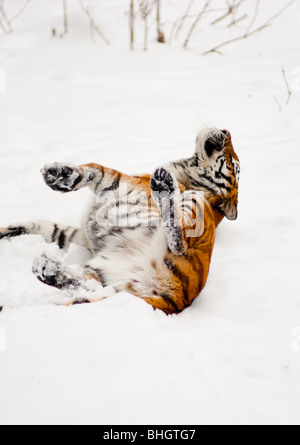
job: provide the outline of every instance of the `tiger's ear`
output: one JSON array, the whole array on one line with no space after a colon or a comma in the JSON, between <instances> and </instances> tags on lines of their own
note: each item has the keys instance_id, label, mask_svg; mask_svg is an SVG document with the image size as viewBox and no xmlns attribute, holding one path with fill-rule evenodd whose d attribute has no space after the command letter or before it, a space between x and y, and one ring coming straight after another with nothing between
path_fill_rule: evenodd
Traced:
<instances>
[{"instance_id":1,"label":"tiger's ear","mask_svg":"<svg viewBox=\"0 0 300 445\"><path fill-rule=\"evenodd\" d=\"M220 208L224 213L227 219L230 220L236 220L238 216L238 201L237 196L234 196L226 200L221 204Z\"/></svg>"}]
</instances>

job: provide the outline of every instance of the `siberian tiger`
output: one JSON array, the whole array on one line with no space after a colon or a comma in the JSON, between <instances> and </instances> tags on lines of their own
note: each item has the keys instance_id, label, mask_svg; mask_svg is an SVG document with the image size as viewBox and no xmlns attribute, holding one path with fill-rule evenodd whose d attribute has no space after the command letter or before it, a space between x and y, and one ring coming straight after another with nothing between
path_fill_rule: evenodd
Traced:
<instances>
[{"instance_id":1,"label":"siberian tiger","mask_svg":"<svg viewBox=\"0 0 300 445\"><path fill-rule=\"evenodd\" d=\"M45 182L53 190L65 193L88 187L94 192L94 198L84 218L81 228L69 227L49 222L38 222L11 226L0 230L0 240L27 234L41 234L47 243L57 243L61 249L68 249L71 242L86 247L93 257L86 265L82 276L78 276L56 259L49 258L46 254L33 262L33 272L40 281L68 293L70 304L86 303L102 300L96 290L108 286L117 291L127 291L167 314L176 314L189 307L205 286L208 275L215 238L215 230L224 216L233 221L237 218L238 188L240 169L239 160L233 148L231 136L228 130L204 129L198 134L194 156L157 168L153 175L129 176L94 163L79 166L57 163L46 166L42 171Z\"/></svg>"}]
</instances>

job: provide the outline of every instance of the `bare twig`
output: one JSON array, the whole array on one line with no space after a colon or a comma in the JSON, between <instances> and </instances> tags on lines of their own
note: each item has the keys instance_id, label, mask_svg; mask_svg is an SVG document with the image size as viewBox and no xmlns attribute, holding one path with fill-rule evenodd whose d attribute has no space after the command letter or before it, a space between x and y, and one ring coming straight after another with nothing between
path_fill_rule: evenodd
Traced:
<instances>
[{"instance_id":1,"label":"bare twig","mask_svg":"<svg viewBox=\"0 0 300 445\"><path fill-rule=\"evenodd\" d=\"M160 43L166 43L166 41L164 33L162 30L161 21L161 0L156 0L157 4L156 20L157 26L157 41Z\"/></svg>"},{"instance_id":2,"label":"bare twig","mask_svg":"<svg viewBox=\"0 0 300 445\"><path fill-rule=\"evenodd\" d=\"M86 14L90 22L91 34L92 35L94 31L96 31L98 35L102 38L107 45L110 45L110 41L107 39L99 28L94 19L90 11L89 6L90 5L86 6L83 4L83 0L79 0L80 5L82 9Z\"/></svg>"},{"instance_id":3,"label":"bare twig","mask_svg":"<svg viewBox=\"0 0 300 445\"><path fill-rule=\"evenodd\" d=\"M156 2L156 0L140 0L140 10L142 18L144 21L144 51L147 51L148 47L148 33L149 29L148 24L148 18L151 13L152 9L152 8Z\"/></svg>"},{"instance_id":4,"label":"bare twig","mask_svg":"<svg viewBox=\"0 0 300 445\"><path fill-rule=\"evenodd\" d=\"M11 23L6 13L4 6L4 0L1 0L0 5L0 12L2 16L2 18L0 18L1 27L4 32L7 33L11 33L13 30L11 26Z\"/></svg>"},{"instance_id":5,"label":"bare twig","mask_svg":"<svg viewBox=\"0 0 300 445\"><path fill-rule=\"evenodd\" d=\"M194 2L194 0L190 0L190 1L185 12L183 16L178 19L174 24L171 31L169 41L171 43L173 39L173 35L175 32L175 38L178 38L180 32L184 24L184 23L189 16L190 12ZM177 26L177 30L176 28Z\"/></svg>"},{"instance_id":6,"label":"bare twig","mask_svg":"<svg viewBox=\"0 0 300 445\"><path fill-rule=\"evenodd\" d=\"M286 104L289 104L292 94L292 92L289 86L289 85L285 71L284 66L282 66L282 72L284 79L288 92L288 100L287 98Z\"/></svg>"},{"instance_id":7,"label":"bare twig","mask_svg":"<svg viewBox=\"0 0 300 445\"><path fill-rule=\"evenodd\" d=\"M239 23L249 17L248 16L247 14L246 14L242 16L237 19L235 19L229 24L226 26L229 28Z\"/></svg>"},{"instance_id":8,"label":"bare twig","mask_svg":"<svg viewBox=\"0 0 300 445\"><path fill-rule=\"evenodd\" d=\"M4 33L9 33L9 31L5 26L4 21L0 16L0 27ZM1 9L0 11L1 13Z\"/></svg>"},{"instance_id":9,"label":"bare twig","mask_svg":"<svg viewBox=\"0 0 300 445\"><path fill-rule=\"evenodd\" d=\"M193 33L202 17L207 10L211 2L211 0L207 0L202 10L197 16L196 20L193 23L190 29L183 46L184 46L185 49L187 49L188 45Z\"/></svg>"},{"instance_id":10,"label":"bare twig","mask_svg":"<svg viewBox=\"0 0 300 445\"><path fill-rule=\"evenodd\" d=\"M204 52L204 55L206 55L213 52L216 52L220 54L222 53L219 50L223 47L240 40L246 39L256 33L261 31L267 27L271 26L272 25L268 23L267 25L267 23L247 34L243 34L243 35L229 40L222 43L223 44L218 45L213 48L209 50Z\"/></svg>"},{"instance_id":11,"label":"bare twig","mask_svg":"<svg viewBox=\"0 0 300 445\"><path fill-rule=\"evenodd\" d=\"M239 0L238 2L234 1L232 4L229 2L227 2L227 9L226 13L221 16L213 21L210 25L214 25L225 19L232 14L237 12L240 7L245 0Z\"/></svg>"},{"instance_id":12,"label":"bare twig","mask_svg":"<svg viewBox=\"0 0 300 445\"><path fill-rule=\"evenodd\" d=\"M282 111L282 107L276 96L274 94L273 98L274 96L274 99L276 102L279 108L280 112Z\"/></svg>"},{"instance_id":13,"label":"bare twig","mask_svg":"<svg viewBox=\"0 0 300 445\"><path fill-rule=\"evenodd\" d=\"M172 25L172 28L170 33L169 42L171 45L173 38L173 36L176 30L176 29L182 20L186 21L187 19L191 19L196 18L199 16L199 12L197 13L191 14L179 17L175 22L173 21L166 21L165 20L164 25ZM206 10L206 13L214 13L217 11L219 11L219 9L213 9L211 8Z\"/></svg>"},{"instance_id":14,"label":"bare twig","mask_svg":"<svg viewBox=\"0 0 300 445\"><path fill-rule=\"evenodd\" d=\"M254 15L247 29L246 33L250 32L257 18L259 10L260 4L260 0L256 0L255 11L254 10Z\"/></svg>"},{"instance_id":15,"label":"bare twig","mask_svg":"<svg viewBox=\"0 0 300 445\"><path fill-rule=\"evenodd\" d=\"M2 16L2 19L0 16L0 26L5 33L9 33L13 32L12 23L13 21L19 17L28 5L29 4L31 0L25 0L25 2L19 11L11 18L10 19L6 13L4 5L4 0L1 0L0 5L0 12Z\"/></svg>"},{"instance_id":16,"label":"bare twig","mask_svg":"<svg viewBox=\"0 0 300 445\"><path fill-rule=\"evenodd\" d=\"M272 25L272 21L278 17L289 7L295 2L295 0L291 0L278 12L267 20L264 24L257 28L252 31L248 32L247 31L242 35L224 42L216 46L209 50L204 52L205 55L215 52L221 54L220 49L230 44L247 38L259 32Z\"/></svg>"},{"instance_id":17,"label":"bare twig","mask_svg":"<svg viewBox=\"0 0 300 445\"><path fill-rule=\"evenodd\" d=\"M283 12L291 6L295 1L296 0L291 0L280 10L279 11L279 12L274 15L267 21L268 23L273 20L280 16Z\"/></svg>"},{"instance_id":18,"label":"bare twig","mask_svg":"<svg viewBox=\"0 0 300 445\"><path fill-rule=\"evenodd\" d=\"M7 30L2 22L1 17L0 19L0 27L4 33L5 33L9 32Z\"/></svg>"},{"instance_id":19,"label":"bare twig","mask_svg":"<svg viewBox=\"0 0 300 445\"><path fill-rule=\"evenodd\" d=\"M63 7L64 23L64 34L67 34L68 32L68 21L67 4L67 0L63 0Z\"/></svg>"},{"instance_id":20,"label":"bare twig","mask_svg":"<svg viewBox=\"0 0 300 445\"><path fill-rule=\"evenodd\" d=\"M144 18L144 51L147 51L148 49L148 14L146 14Z\"/></svg>"},{"instance_id":21,"label":"bare twig","mask_svg":"<svg viewBox=\"0 0 300 445\"><path fill-rule=\"evenodd\" d=\"M10 19L10 23L11 23L21 15L26 8L30 2L32 0L26 0L24 4L18 12Z\"/></svg>"},{"instance_id":22,"label":"bare twig","mask_svg":"<svg viewBox=\"0 0 300 445\"><path fill-rule=\"evenodd\" d=\"M134 5L134 0L130 0L130 46L131 50L134 50L134 36L135 38L134 29L135 16Z\"/></svg>"}]
</instances>

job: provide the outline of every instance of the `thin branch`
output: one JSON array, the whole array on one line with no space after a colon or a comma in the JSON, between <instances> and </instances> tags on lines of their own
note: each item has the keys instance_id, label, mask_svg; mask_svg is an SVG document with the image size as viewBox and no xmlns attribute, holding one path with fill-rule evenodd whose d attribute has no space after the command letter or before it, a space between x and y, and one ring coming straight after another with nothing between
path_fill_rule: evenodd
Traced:
<instances>
[{"instance_id":1,"label":"thin branch","mask_svg":"<svg viewBox=\"0 0 300 445\"><path fill-rule=\"evenodd\" d=\"M252 28L257 18L259 11L260 4L260 0L256 0L255 10L254 15L246 31L246 33L250 32L250 31Z\"/></svg>"},{"instance_id":2,"label":"thin branch","mask_svg":"<svg viewBox=\"0 0 300 445\"><path fill-rule=\"evenodd\" d=\"M249 17L248 16L247 14L246 14L242 16L237 19L235 19L229 24L226 26L229 28L239 23Z\"/></svg>"},{"instance_id":3,"label":"thin branch","mask_svg":"<svg viewBox=\"0 0 300 445\"><path fill-rule=\"evenodd\" d=\"M30 2L32 0L26 0L24 4L20 10L10 19L10 23L11 23L21 15L26 8Z\"/></svg>"},{"instance_id":4,"label":"thin branch","mask_svg":"<svg viewBox=\"0 0 300 445\"><path fill-rule=\"evenodd\" d=\"M157 11L156 18L157 30L157 34L159 35L161 31L161 2L160 0L156 0L157 4Z\"/></svg>"},{"instance_id":5,"label":"thin branch","mask_svg":"<svg viewBox=\"0 0 300 445\"><path fill-rule=\"evenodd\" d=\"M4 33L8 33L10 31L7 30L2 22L1 17L0 19L0 27Z\"/></svg>"},{"instance_id":6,"label":"thin branch","mask_svg":"<svg viewBox=\"0 0 300 445\"><path fill-rule=\"evenodd\" d=\"M194 1L195 0L190 0L190 1L185 12L183 16L178 19L174 24L171 31L169 41L171 43L173 39L173 35L175 31L175 40L178 36L184 24L184 23L189 16L191 8L192 8ZM176 29L176 27L179 22L178 28Z\"/></svg>"},{"instance_id":7,"label":"thin branch","mask_svg":"<svg viewBox=\"0 0 300 445\"><path fill-rule=\"evenodd\" d=\"M130 46L131 50L134 50L134 36L135 38L134 27L135 16L134 5L134 0L131 0L130 3L130 16L129 14L130 20L130 41Z\"/></svg>"},{"instance_id":8,"label":"thin branch","mask_svg":"<svg viewBox=\"0 0 300 445\"><path fill-rule=\"evenodd\" d=\"M146 14L144 18L144 51L147 51L148 49L148 14Z\"/></svg>"},{"instance_id":9,"label":"thin branch","mask_svg":"<svg viewBox=\"0 0 300 445\"><path fill-rule=\"evenodd\" d=\"M214 25L225 19L232 14L237 12L237 11L245 0L241 0L237 3L229 4L231 3L227 2L228 8L225 14L214 20L211 24L212 25Z\"/></svg>"},{"instance_id":10,"label":"thin branch","mask_svg":"<svg viewBox=\"0 0 300 445\"><path fill-rule=\"evenodd\" d=\"M85 7L82 0L79 0L80 5L82 9L86 14L90 21L91 30L91 34L94 31L96 31L100 37L104 40L107 45L110 45L110 41L107 39L99 28L94 19L89 9L89 6Z\"/></svg>"},{"instance_id":11,"label":"thin branch","mask_svg":"<svg viewBox=\"0 0 300 445\"><path fill-rule=\"evenodd\" d=\"M68 19L67 4L67 0L63 0L63 7L64 23L64 34L67 34L68 32Z\"/></svg>"},{"instance_id":12,"label":"thin branch","mask_svg":"<svg viewBox=\"0 0 300 445\"><path fill-rule=\"evenodd\" d=\"M144 21L144 51L147 51L148 47L148 30L149 32L148 18L151 13L152 9L156 2L156 0L140 0L140 10L142 18Z\"/></svg>"},{"instance_id":13,"label":"thin branch","mask_svg":"<svg viewBox=\"0 0 300 445\"><path fill-rule=\"evenodd\" d=\"M4 0L1 0L0 7L0 11L2 15L1 26L2 28L5 33L11 33L13 30L9 19L6 13L4 6Z\"/></svg>"},{"instance_id":14,"label":"thin branch","mask_svg":"<svg viewBox=\"0 0 300 445\"><path fill-rule=\"evenodd\" d=\"M13 21L19 17L28 5L29 4L31 0L26 0L25 2L19 11L11 18L8 17L5 10L4 5L4 0L1 0L0 7L0 12L2 15L2 19L0 19L0 26L5 33L9 33L13 32L12 23Z\"/></svg>"},{"instance_id":15,"label":"thin branch","mask_svg":"<svg viewBox=\"0 0 300 445\"><path fill-rule=\"evenodd\" d=\"M288 92L288 98L286 102L287 106L289 104L292 94L292 92L289 86L289 85L286 75L285 70L283 65L282 68L282 72L284 79Z\"/></svg>"},{"instance_id":16,"label":"thin branch","mask_svg":"<svg viewBox=\"0 0 300 445\"><path fill-rule=\"evenodd\" d=\"M274 99L276 102L279 108L280 112L282 112L282 107L279 101L275 95L274 96L273 95Z\"/></svg>"},{"instance_id":17,"label":"thin branch","mask_svg":"<svg viewBox=\"0 0 300 445\"><path fill-rule=\"evenodd\" d=\"M261 31L267 27L271 26L271 24L265 24L260 27L247 34L243 34L243 35L229 40L222 43L223 44L218 45L213 48L209 50L204 52L204 55L206 55L213 52L216 52L220 54L222 53L219 50L223 47L235 42L245 39L255 34L256 33Z\"/></svg>"},{"instance_id":18,"label":"thin branch","mask_svg":"<svg viewBox=\"0 0 300 445\"><path fill-rule=\"evenodd\" d=\"M243 35L229 40L222 43L216 46L209 50L204 52L204 55L215 52L221 54L220 49L230 44L247 38L259 32L272 25L272 21L278 17L289 7L296 1L292 0L287 4L277 13L268 19L264 24L257 28L252 31L244 33Z\"/></svg>"},{"instance_id":19,"label":"thin branch","mask_svg":"<svg viewBox=\"0 0 300 445\"><path fill-rule=\"evenodd\" d=\"M268 23L273 20L280 16L283 12L291 6L295 1L296 0L292 0L288 2L279 12L274 15L267 21Z\"/></svg>"},{"instance_id":20,"label":"thin branch","mask_svg":"<svg viewBox=\"0 0 300 445\"><path fill-rule=\"evenodd\" d=\"M183 46L184 46L185 49L187 49L188 45L193 33L202 17L207 10L211 2L211 0L207 0L202 10L198 15L196 19L193 23L187 36Z\"/></svg>"},{"instance_id":21,"label":"thin branch","mask_svg":"<svg viewBox=\"0 0 300 445\"><path fill-rule=\"evenodd\" d=\"M166 43L166 41L164 33L162 30L161 23L161 0L155 0L157 1L156 24L157 22L157 41L160 43Z\"/></svg>"}]
</instances>

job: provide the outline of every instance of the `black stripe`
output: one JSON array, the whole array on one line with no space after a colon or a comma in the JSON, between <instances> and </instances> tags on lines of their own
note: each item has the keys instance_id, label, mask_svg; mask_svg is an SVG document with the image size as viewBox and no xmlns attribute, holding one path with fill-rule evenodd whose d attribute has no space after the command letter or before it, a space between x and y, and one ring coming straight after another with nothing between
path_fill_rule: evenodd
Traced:
<instances>
[{"instance_id":1,"label":"black stripe","mask_svg":"<svg viewBox=\"0 0 300 445\"><path fill-rule=\"evenodd\" d=\"M228 187L221 183L216 182L213 178L205 174L199 174L199 179L198 181L194 179L191 182L194 187L203 187L214 192L215 192L215 188L212 188L208 185L201 182L201 178L202 178L206 180L218 188L222 188L227 190L229 193L231 190L232 189ZM219 173L217 171L216 175L217 177Z\"/></svg>"},{"instance_id":2,"label":"black stripe","mask_svg":"<svg viewBox=\"0 0 300 445\"><path fill-rule=\"evenodd\" d=\"M88 268L86 271L86 273L94 276L98 278L100 281L103 287L107 287L107 284L103 274L103 272L101 269L97 269L89 267ZM101 258L106 259L108 259L102 256L101 257Z\"/></svg>"},{"instance_id":3,"label":"black stripe","mask_svg":"<svg viewBox=\"0 0 300 445\"><path fill-rule=\"evenodd\" d=\"M188 205L185 203L184 203L181 208L182 208L182 210L192 213L193 213L193 208L189 205Z\"/></svg>"},{"instance_id":4,"label":"black stripe","mask_svg":"<svg viewBox=\"0 0 300 445\"><path fill-rule=\"evenodd\" d=\"M58 241L58 245L60 249L63 249L65 246L66 237L64 232L62 231L59 237Z\"/></svg>"},{"instance_id":5,"label":"black stripe","mask_svg":"<svg viewBox=\"0 0 300 445\"><path fill-rule=\"evenodd\" d=\"M171 270L174 276L179 279L182 284L183 288L183 295L186 302L189 302L189 297L188 293L189 287L189 277L178 269L178 267L170 260L166 258L165 259L164 261L169 270Z\"/></svg>"},{"instance_id":6,"label":"black stripe","mask_svg":"<svg viewBox=\"0 0 300 445\"><path fill-rule=\"evenodd\" d=\"M226 174L221 173L221 177L225 179L232 185L233 185L233 182L231 177L229 176L224 175Z\"/></svg>"},{"instance_id":7,"label":"black stripe","mask_svg":"<svg viewBox=\"0 0 300 445\"><path fill-rule=\"evenodd\" d=\"M71 243L78 231L78 229L75 229L69 238L69 243Z\"/></svg>"},{"instance_id":8,"label":"black stripe","mask_svg":"<svg viewBox=\"0 0 300 445\"><path fill-rule=\"evenodd\" d=\"M98 188L102 182L103 176L102 177L96 184L95 186L95 190L96 192Z\"/></svg>"},{"instance_id":9,"label":"black stripe","mask_svg":"<svg viewBox=\"0 0 300 445\"><path fill-rule=\"evenodd\" d=\"M203 210L201 206L198 201L194 198L192 198L192 200L196 207L199 213L199 214L196 211L196 215L202 215L201 216L202 220L203 218Z\"/></svg>"},{"instance_id":10,"label":"black stripe","mask_svg":"<svg viewBox=\"0 0 300 445\"><path fill-rule=\"evenodd\" d=\"M82 304L86 304L91 302L87 299L77 299L71 304L75 305Z\"/></svg>"},{"instance_id":11,"label":"black stripe","mask_svg":"<svg viewBox=\"0 0 300 445\"><path fill-rule=\"evenodd\" d=\"M202 183L204 182L197 181L193 179L192 179L191 183L193 187L199 188L200 187L204 188L213 192L214 193L216 193L216 191L215 187L210 187L209 185ZM211 179L204 176L204 178L208 180L209 182L213 182Z\"/></svg>"},{"instance_id":12,"label":"black stripe","mask_svg":"<svg viewBox=\"0 0 300 445\"><path fill-rule=\"evenodd\" d=\"M122 174L118 173L116 178L113 181L111 185L103 190L103 192L112 191L116 190L119 186L121 175Z\"/></svg>"},{"instance_id":13,"label":"black stripe","mask_svg":"<svg viewBox=\"0 0 300 445\"><path fill-rule=\"evenodd\" d=\"M97 190L100 185L101 184L104 177L104 170L102 166L101 165L101 169L100 167L99 170L101 173L101 178L99 179L95 185L95 190L97 193ZM93 181L95 178L94 176Z\"/></svg>"},{"instance_id":14,"label":"black stripe","mask_svg":"<svg viewBox=\"0 0 300 445\"><path fill-rule=\"evenodd\" d=\"M183 204L182 209L188 214L190 214L190 217L191 215L194 220L196 218L194 217L198 215L196 209L193 207L184 203L184 206ZM194 198L191 200L193 205L197 207L198 211L200 208L201 212L200 212L202 216L203 213L200 207L196 200ZM189 212L187 212L188 209Z\"/></svg>"},{"instance_id":15,"label":"black stripe","mask_svg":"<svg viewBox=\"0 0 300 445\"><path fill-rule=\"evenodd\" d=\"M225 161L223 158L220 163L220 167L218 171L215 172L215 176L218 178L222 177L221 176L221 172L224 165Z\"/></svg>"},{"instance_id":16,"label":"black stripe","mask_svg":"<svg viewBox=\"0 0 300 445\"><path fill-rule=\"evenodd\" d=\"M178 307L176 303L174 302L170 296L164 293L163 292L160 296L168 305L172 306L175 312L177 313L181 312Z\"/></svg>"},{"instance_id":17,"label":"black stripe","mask_svg":"<svg viewBox=\"0 0 300 445\"><path fill-rule=\"evenodd\" d=\"M52 242L55 242L56 237L58 230L58 228L56 224L55 223L54 228L52 235Z\"/></svg>"},{"instance_id":18,"label":"black stripe","mask_svg":"<svg viewBox=\"0 0 300 445\"><path fill-rule=\"evenodd\" d=\"M217 184L219 188L225 189L227 192L231 192L231 188L225 185L226 184L221 184L215 183Z\"/></svg>"}]
</instances>

